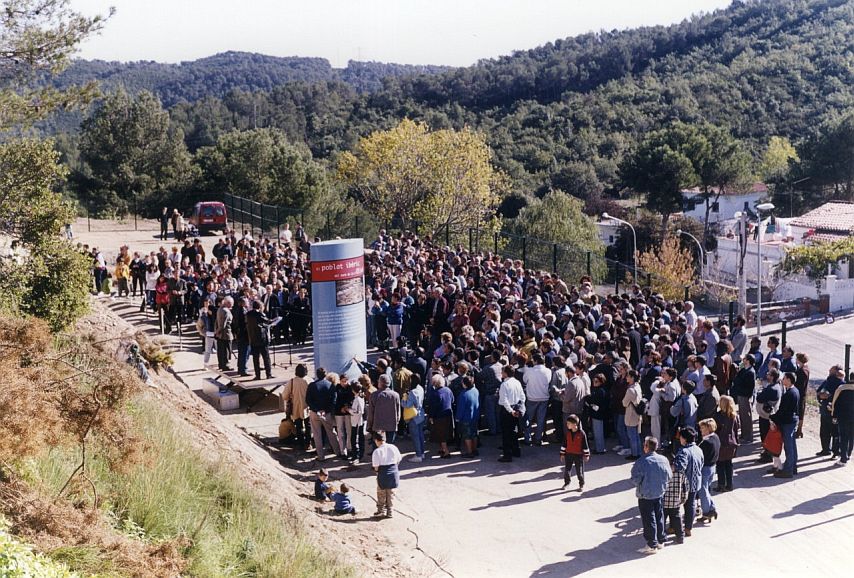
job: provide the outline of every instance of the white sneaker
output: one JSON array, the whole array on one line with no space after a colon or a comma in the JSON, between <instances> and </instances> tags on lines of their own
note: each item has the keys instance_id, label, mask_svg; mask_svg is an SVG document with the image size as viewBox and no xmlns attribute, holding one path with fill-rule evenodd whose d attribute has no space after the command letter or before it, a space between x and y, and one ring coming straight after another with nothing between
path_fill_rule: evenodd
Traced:
<instances>
[{"instance_id":1,"label":"white sneaker","mask_svg":"<svg viewBox=\"0 0 854 578\"><path fill-rule=\"evenodd\" d=\"M612 448L614 452L619 452L625 448L621 445L617 445Z\"/></svg>"},{"instance_id":2,"label":"white sneaker","mask_svg":"<svg viewBox=\"0 0 854 578\"><path fill-rule=\"evenodd\" d=\"M631 450L629 449L622 449L622 450L618 452L618 455L623 457L628 456L631 454Z\"/></svg>"},{"instance_id":3,"label":"white sneaker","mask_svg":"<svg viewBox=\"0 0 854 578\"><path fill-rule=\"evenodd\" d=\"M835 465L843 467L848 465L848 463L847 461L837 460L839 461L835 462Z\"/></svg>"},{"instance_id":4,"label":"white sneaker","mask_svg":"<svg viewBox=\"0 0 854 578\"><path fill-rule=\"evenodd\" d=\"M639 553L646 554L655 554L659 551L657 550L659 549L647 546L638 550Z\"/></svg>"},{"instance_id":5,"label":"white sneaker","mask_svg":"<svg viewBox=\"0 0 854 578\"><path fill-rule=\"evenodd\" d=\"M423 458L418 456L414 456L410 458L409 459L408 461L412 463L421 463L423 460Z\"/></svg>"}]
</instances>

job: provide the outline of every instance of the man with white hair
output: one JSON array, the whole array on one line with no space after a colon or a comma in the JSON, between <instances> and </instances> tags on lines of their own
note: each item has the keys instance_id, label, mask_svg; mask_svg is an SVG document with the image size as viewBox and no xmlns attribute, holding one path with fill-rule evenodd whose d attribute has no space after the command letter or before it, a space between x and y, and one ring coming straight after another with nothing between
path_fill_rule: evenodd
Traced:
<instances>
[{"instance_id":1,"label":"man with white hair","mask_svg":"<svg viewBox=\"0 0 854 578\"><path fill-rule=\"evenodd\" d=\"M229 295L223 299L217 312L214 335L217 341L217 351L218 367L220 371L229 371L233 369L228 364L231 352L233 337L232 328L233 316L231 310L234 304L233 300Z\"/></svg>"}]
</instances>

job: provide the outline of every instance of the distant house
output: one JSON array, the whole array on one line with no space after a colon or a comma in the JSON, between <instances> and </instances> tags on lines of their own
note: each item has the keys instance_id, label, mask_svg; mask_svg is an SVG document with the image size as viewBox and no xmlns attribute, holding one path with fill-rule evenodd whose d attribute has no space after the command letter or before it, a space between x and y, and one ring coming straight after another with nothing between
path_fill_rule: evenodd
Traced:
<instances>
[{"instance_id":1,"label":"distant house","mask_svg":"<svg viewBox=\"0 0 854 578\"><path fill-rule=\"evenodd\" d=\"M766 198L769 192L768 188L763 182L755 182L748 191L738 191L726 192L715 200L716 188L711 189L712 195L710 199L709 223L718 223L732 219L735 213L742 210L746 201L751 209L759 202ZM705 218L706 201L700 188L695 188L682 190L683 208L683 215L704 223Z\"/></svg>"},{"instance_id":2,"label":"distant house","mask_svg":"<svg viewBox=\"0 0 854 578\"><path fill-rule=\"evenodd\" d=\"M796 241L810 242L817 241L832 241L842 239L854 235L854 203L841 201L832 201L789 221Z\"/></svg>"},{"instance_id":3,"label":"distant house","mask_svg":"<svg viewBox=\"0 0 854 578\"><path fill-rule=\"evenodd\" d=\"M599 233L599 237L603 244L607 247L613 246L619 238L620 233L620 229L623 225L614 221L601 221L597 223Z\"/></svg>"}]
</instances>

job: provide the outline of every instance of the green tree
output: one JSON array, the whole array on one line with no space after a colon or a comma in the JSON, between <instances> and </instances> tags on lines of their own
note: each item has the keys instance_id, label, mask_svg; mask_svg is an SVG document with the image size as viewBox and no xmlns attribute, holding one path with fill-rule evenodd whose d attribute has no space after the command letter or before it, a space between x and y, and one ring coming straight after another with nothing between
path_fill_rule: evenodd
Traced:
<instances>
[{"instance_id":1,"label":"green tree","mask_svg":"<svg viewBox=\"0 0 854 578\"><path fill-rule=\"evenodd\" d=\"M310 151L303 145L295 145L288 142L282 130L265 128L242 131L227 132L218 138L215 146L201 148L197 152L195 159L201 170L204 186L209 191L226 191L264 203L306 208L314 204L329 188L325 170L313 160Z\"/></svg>"},{"instance_id":2,"label":"green tree","mask_svg":"<svg viewBox=\"0 0 854 578\"><path fill-rule=\"evenodd\" d=\"M805 145L805 152L802 156L806 159L807 174L810 178L809 184L813 187L829 191L833 196L854 200L854 110L841 117L833 119L823 124L818 137Z\"/></svg>"},{"instance_id":3,"label":"green tree","mask_svg":"<svg viewBox=\"0 0 854 578\"><path fill-rule=\"evenodd\" d=\"M68 0L3 0L0 4L0 131L41 120L58 108L67 109L90 101L97 93L97 84L91 80L81 87L73 85L60 89L35 82L39 76L57 74L67 67L73 54L81 42L99 31L105 23L106 16L87 18L71 10Z\"/></svg>"},{"instance_id":4,"label":"green tree","mask_svg":"<svg viewBox=\"0 0 854 578\"><path fill-rule=\"evenodd\" d=\"M634 153L626 158L621 167L621 176L624 185L637 192L646 194L646 207L661 216L662 237L671 214L682 210L682 190L696 186L701 181L690 158L698 156L703 144L695 140L690 132L684 130L684 125L676 125L666 129L654 132L642 142Z\"/></svg>"},{"instance_id":5,"label":"green tree","mask_svg":"<svg viewBox=\"0 0 854 578\"><path fill-rule=\"evenodd\" d=\"M759 171L762 178L767 182L780 182L786 177L790 169L790 163L798 163L800 159L795 148L787 138L779 136L772 136L769 140L762 157Z\"/></svg>"},{"instance_id":6,"label":"green tree","mask_svg":"<svg viewBox=\"0 0 854 578\"><path fill-rule=\"evenodd\" d=\"M185 190L195 182L197 173L183 139L183 133L171 126L169 116L155 96L145 90L133 98L121 89L107 97L102 106L83 122L80 142L81 160L85 163L83 174L78 178L83 196L89 199L94 211L111 214L124 214L136 204L140 211L153 211L171 197Z\"/></svg>"},{"instance_id":7,"label":"green tree","mask_svg":"<svg viewBox=\"0 0 854 578\"><path fill-rule=\"evenodd\" d=\"M375 132L359 141L354 153L344 152L338 160L338 176L372 212L384 220L399 218L403 227L409 228L416 219L429 231L435 233L442 229L456 232L491 221L495 215L501 193L507 189L506 177L491 165L491 151L481 136L468 128L458 131L448 129L430 132L426 125L406 119L393 129Z\"/></svg>"},{"instance_id":8,"label":"green tree","mask_svg":"<svg viewBox=\"0 0 854 578\"><path fill-rule=\"evenodd\" d=\"M528 244L529 261L533 261L542 268L551 268L555 243L559 245L557 253L558 267L561 273L568 274L569 278L578 278L586 269L586 253L590 252L594 258L591 262L594 267L594 276L602 273L601 268L606 249L600 239L598 228L593 219L584 213L584 202L559 190L549 191L541 200L534 200L521 210L518 216L510 222L510 230L517 235L538 239Z\"/></svg>"}]
</instances>

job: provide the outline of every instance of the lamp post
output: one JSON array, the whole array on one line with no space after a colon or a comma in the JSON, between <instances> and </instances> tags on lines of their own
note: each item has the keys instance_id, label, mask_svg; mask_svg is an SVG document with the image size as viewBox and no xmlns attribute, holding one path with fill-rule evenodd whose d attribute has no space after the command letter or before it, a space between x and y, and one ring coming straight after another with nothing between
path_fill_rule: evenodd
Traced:
<instances>
[{"instance_id":1,"label":"lamp post","mask_svg":"<svg viewBox=\"0 0 854 578\"><path fill-rule=\"evenodd\" d=\"M763 203L756 206L759 213L757 227L758 227L756 236L757 240L757 316L756 333L757 337L761 337L762 289L762 258L761 254L762 234L761 225L762 227L762 212L771 211L776 207L771 203Z\"/></svg>"},{"instance_id":2,"label":"lamp post","mask_svg":"<svg viewBox=\"0 0 854 578\"><path fill-rule=\"evenodd\" d=\"M635 229L629 222L610 215L606 212L602 212L602 219L615 221L625 225L631 229L633 237L633 251L632 255L633 263L633 276L636 283L637 281L637 241Z\"/></svg>"},{"instance_id":3,"label":"lamp post","mask_svg":"<svg viewBox=\"0 0 854 578\"><path fill-rule=\"evenodd\" d=\"M699 252L699 260L700 278L702 282L704 279L704 275L705 263L706 259L705 252L699 240L693 235L681 229L677 229L677 235L684 235L692 239L697 245Z\"/></svg>"}]
</instances>

